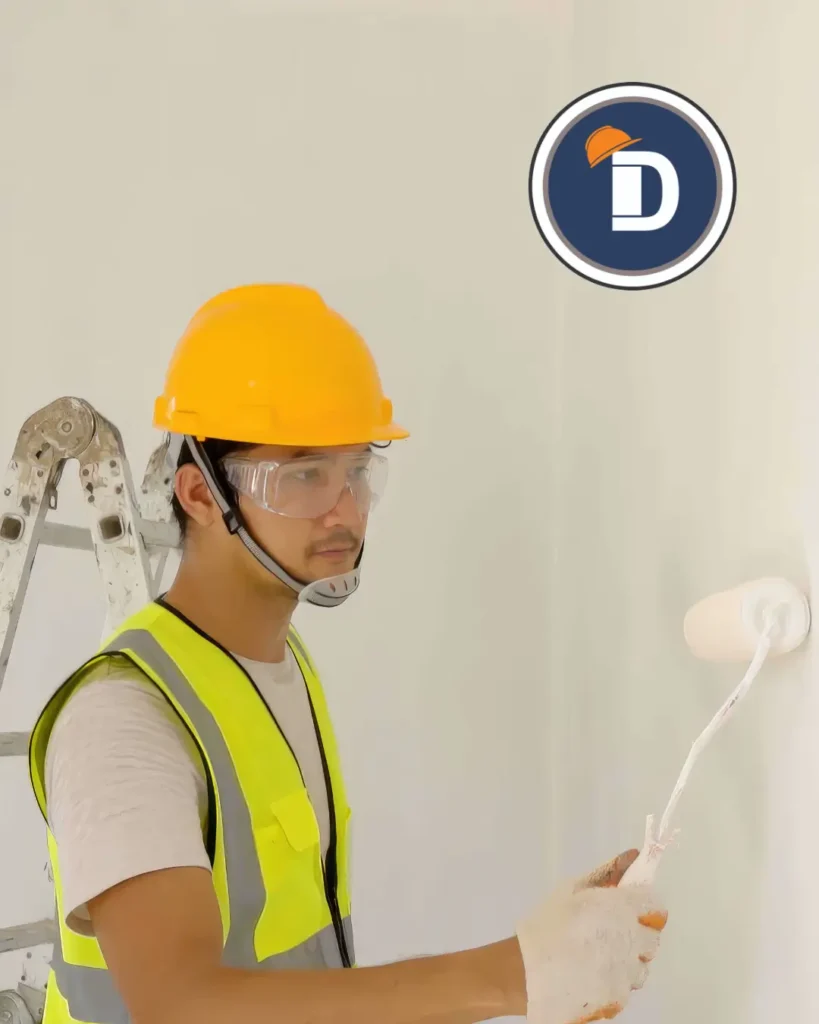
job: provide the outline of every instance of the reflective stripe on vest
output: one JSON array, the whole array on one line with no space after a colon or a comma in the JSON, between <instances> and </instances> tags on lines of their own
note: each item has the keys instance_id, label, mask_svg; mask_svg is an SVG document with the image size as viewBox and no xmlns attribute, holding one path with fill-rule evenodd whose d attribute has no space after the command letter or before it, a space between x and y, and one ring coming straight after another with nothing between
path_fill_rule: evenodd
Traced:
<instances>
[{"instance_id":1,"label":"reflective stripe on vest","mask_svg":"<svg viewBox=\"0 0 819 1024\"><path fill-rule=\"evenodd\" d=\"M287 949L276 943L276 924L268 922L264 934L267 947L278 951L262 957L257 951L258 927L277 879L271 879L270 851L281 851L271 862L295 873L296 896L286 904L290 913L299 914L299 899L308 898L309 920L315 920L317 901L329 911L322 886L319 851L314 846L315 815L305 827L303 816L310 803L303 789L281 799L282 817L293 816L289 832L275 824L259 828L260 807L266 811L267 790L252 778L241 781L221 722L158 638L169 627L164 640L187 645L188 639L180 630L191 629L191 643L201 657L189 664L198 665L212 654L201 645L213 648L214 667L230 671L222 659L231 657L190 628L163 618L174 613L149 605L151 611L133 616L89 665L106 654L123 653L133 660L165 693L184 720L202 752L206 771L212 784L216 822L214 884L223 919L224 939L223 963L227 966L264 969L291 969L343 967L339 941L332 919ZM68 928L61 909L59 916L60 934L54 949L44 1024L63 1024L74 1021L101 1024L127 1024L130 1017L115 988L95 939L79 935ZM44 769L47 738L61 705L82 676L85 665L65 684L66 694L53 696L31 736L32 781L44 814ZM297 634L292 629L288 641L306 680L324 749L333 742L317 675ZM352 962L354 958L346 868L346 851L338 841L339 923ZM346 844L346 809L334 748L324 761L333 763L332 817L343 807L343 827L332 830ZM58 906L62 903L56 842L49 836ZM315 880L310 870L311 857L318 857L319 871ZM245 701L239 714L257 713L255 705ZM278 744L287 744L275 726ZM267 857L267 883L261 856ZM234 736L242 721L232 723ZM254 786L260 793L254 801Z\"/></svg>"}]
</instances>

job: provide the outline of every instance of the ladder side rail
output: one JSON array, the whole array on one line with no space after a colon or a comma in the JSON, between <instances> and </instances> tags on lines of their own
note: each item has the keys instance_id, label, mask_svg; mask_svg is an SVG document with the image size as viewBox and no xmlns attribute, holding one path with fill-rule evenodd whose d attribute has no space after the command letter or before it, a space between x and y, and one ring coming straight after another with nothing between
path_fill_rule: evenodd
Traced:
<instances>
[{"instance_id":1,"label":"ladder side rail","mask_svg":"<svg viewBox=\"0 0 819 1024\"><path fill-rule=\"evenodd\" d=\"M114 425L97 414L97 428L90 444L79 457L80 477L92 521L91 532L97 563L104 589L107 609L104 636L131 614L152 600L152 573L149 556L142 534L141 514L135 496L132 477L121 436Z\"/></svg>"},{"instance_id":2,"label":"ladder side rail","mask_svg":"<svg viewBox=\"0 0 819 1024\"><path fill-rule=\"evenodd\" d=\"M178 526L173 521L172 499L176 466L181 445L181 438L166 434L161 444L154 450L149 459L141 486L140 509L143 520L143 538L152 552L151 534L165 526L160 535L161 539L151 557L152 578L151 583L151 598L157 597L170 551L181 546Z\"/></svg>"},{"instance_id":3,"label":"ladder side rail","mask_svg":"<svg viewBox=\"0 0 819 1024\"><path fill-rule=\"evenodd\" d=\"M56 504L56 488L66 459L75 457L85 449L94 433L94 412L88 404L74 398L62 398L39 410L27 419L20 431L0 492L0 687L4 680L37 549L40 542L49 508Z\"/></svg>"}]
</instances>

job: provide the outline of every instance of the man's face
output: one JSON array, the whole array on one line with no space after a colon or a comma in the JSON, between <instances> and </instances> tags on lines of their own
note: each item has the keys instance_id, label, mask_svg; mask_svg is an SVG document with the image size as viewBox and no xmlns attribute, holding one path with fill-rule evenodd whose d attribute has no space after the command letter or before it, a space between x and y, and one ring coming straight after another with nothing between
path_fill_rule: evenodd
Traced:
<instances>
[{"instance_id":1,"label":"man's face","mask_svg":"<svg viewBox=\"0 0 819 1024\"><path fill-rule=\"evenodd\" d=\"M281 446L261 446L242 453L242 457L262 463L273 462L280 464L279 470L269 470L265 500L293 512L307 512L308 515L283 514L261 506L252 496L242 493L239 498L239 506L250 533L264 549L294 577L309 582L350 571L354 568L363 544L369 508L346 484L349 474L355 473L354 455L368 453L367 444L344 447L298 449ZM310 505L311 500L332 507L316 515ZM270 582L268 572L253 559L254 567Z\"/></svg>"}]
</instances>

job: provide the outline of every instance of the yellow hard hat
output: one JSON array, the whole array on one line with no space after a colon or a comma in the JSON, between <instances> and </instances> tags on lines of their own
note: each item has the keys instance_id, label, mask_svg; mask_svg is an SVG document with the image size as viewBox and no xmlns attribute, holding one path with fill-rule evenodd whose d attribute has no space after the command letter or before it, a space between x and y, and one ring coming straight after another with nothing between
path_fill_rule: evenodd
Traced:
<instances>
[{"instance_id":1,"label":"yellow hard hat","mask_svg":"<svg viewBox=\"0 0 819 1024\"><path fill-rule=\"evenodd\" d=\"M350 324L327 305L313 289L297 285L261 284L231 289L209 300L193 317L175 349L167 372L163 394L155 402L153 425L161 429L202 439L215 438L258 444L319 447L397 440L410 435L392 420L392 402L384 395L375 362L364 340Z\"/></svg>"}]
</instances>

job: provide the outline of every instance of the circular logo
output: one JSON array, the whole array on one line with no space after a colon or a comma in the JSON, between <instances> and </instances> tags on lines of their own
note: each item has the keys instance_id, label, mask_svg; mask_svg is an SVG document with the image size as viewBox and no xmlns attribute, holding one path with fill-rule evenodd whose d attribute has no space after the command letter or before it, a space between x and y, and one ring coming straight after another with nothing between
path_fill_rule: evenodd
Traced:
<instances>
[{"instance_id":1,"label":"circular logo","mask_svg":"<svg viewBox=\"0 0 819 1024\"><path fill-rule=\"evenodd\" d=\"M611 287L636 290L656 287L681 278L702 264L722 240L733 214L736 194L736 174L732 156L720 129L701 108L673 90L642 83L620 83L591 91L568 105L552 121L537 144L531 163L529 185L531 211L545 243L566 266L588 280Z\"/></svg>"}]
</instances>

